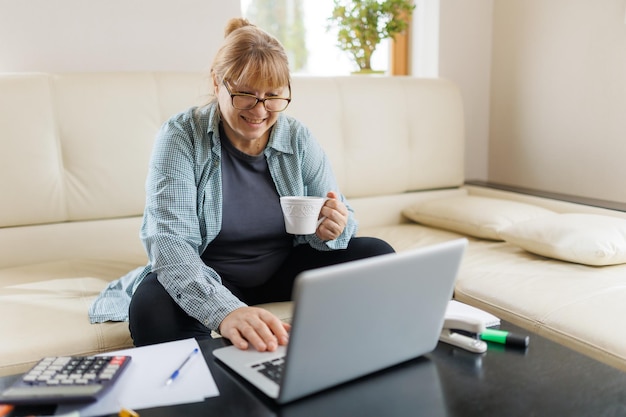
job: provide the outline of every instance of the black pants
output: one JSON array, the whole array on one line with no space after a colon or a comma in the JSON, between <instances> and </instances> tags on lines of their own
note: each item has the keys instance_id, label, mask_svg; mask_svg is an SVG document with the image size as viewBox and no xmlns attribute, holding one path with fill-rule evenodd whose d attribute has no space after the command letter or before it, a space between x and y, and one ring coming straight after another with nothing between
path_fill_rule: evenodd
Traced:
<instances>
[{"instance_id":1,"label":"black pants","mask_svg":"<svg viewBox=\"0 0 626 417\"><path fill-rule=\"evenodd\" d=\"M151 273L140 284L133 295L129 310L129 327L135 346L140 346L193 337L199 339L210 337L211 330L195 319L185 313L174 301L159 282L155 273ZM249 305L290 300L295 277L302 271L394 252L391 246L379 239L364 237L352 238L346 250L318 251L306 245L294 247L286 261L273 278L263 285L252 288L239 288L224 282L225 286L236 296L245 303Z\"/></svg>"}]
</instances>

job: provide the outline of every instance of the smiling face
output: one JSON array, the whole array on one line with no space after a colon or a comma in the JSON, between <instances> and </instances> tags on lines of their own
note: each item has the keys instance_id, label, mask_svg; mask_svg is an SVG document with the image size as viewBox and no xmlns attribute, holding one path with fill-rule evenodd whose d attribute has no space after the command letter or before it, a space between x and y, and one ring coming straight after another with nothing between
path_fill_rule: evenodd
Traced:
<instances>
[{"instance_id":1,"label":"smiling face","mask_svg":"<svg viewBox=\"0 0 626 417\"><path fill-rule=\"evenodd\" d=\"M231 96L224 83L220 83L218 79L214 77L214 86L225 132L228 137L235 147L245 153L253 155L257 155L261 153L268 141L271 129L279 117L279 112L270 112L266 110L264 104L259 102L251 109L243 110L237 109L233 106ZM250 82L250 85L231 84L226 81L232 94L247 94L255 96L260 99L272 97L289 97L288 86L273 88Z\"/></svg>"},{"instance_id":2,"label":"smiling face","mask_svg":"<svg viewBox=\"0 0 626 417\"><path fill-rule=\"evenodd\" d=\"M290 74L287 56L283 47L277 39L243 19L232 19L227 27L224 45L218 50L211 69L212 81L224 129L228 137L237 149L252 155L259 155L267 144L272 126L277 122L279 112L268 112L261 101L251 108L247 108L245 99L237 99L237 109L233 106L231 94L245 94L255 96L258 100L273 97L289 97ZM273 101L273 104L266 103L270 107L282 111L284 102Z\"/></svg>"}]
</instances>

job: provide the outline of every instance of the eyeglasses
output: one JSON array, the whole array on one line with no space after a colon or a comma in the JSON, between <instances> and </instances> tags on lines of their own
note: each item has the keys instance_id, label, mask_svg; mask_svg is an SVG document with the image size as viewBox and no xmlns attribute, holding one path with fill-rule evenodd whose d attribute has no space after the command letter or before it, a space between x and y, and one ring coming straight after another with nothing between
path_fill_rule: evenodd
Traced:
<instances>
[{"instance_id":1,"label":"eyeglasses","mask_svg":"<svg viewBox=\"0 0 626 417\"><path fill-rule=\"evenodd\" d=\"M227 91L231 98L232 105L235 109L242 110L249 110L255 107L259 102L263 103L265 109L270 112L282 112L287 108L291 100L291 90L289 84L289 97L273 97L259 98L252 94L240 93L232 93L225 79L223 83Z\"/></svg>"}]
</instances>

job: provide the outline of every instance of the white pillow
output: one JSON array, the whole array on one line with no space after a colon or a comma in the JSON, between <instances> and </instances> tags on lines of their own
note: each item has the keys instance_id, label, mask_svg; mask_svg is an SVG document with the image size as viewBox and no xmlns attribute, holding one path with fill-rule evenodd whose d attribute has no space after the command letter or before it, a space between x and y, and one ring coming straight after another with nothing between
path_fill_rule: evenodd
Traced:
<instances>
[{"instance_id":1,"label":"white pillow","mask_svg":"<svg viewBox=\"0 0 626 417\"><path fill-rule=\"evenodd\" d=\"M515 223L553 214L553 211L529 204L506 200L476 196L461 196L436 199L419 202L403 210L403 214L408 218L417 222L457 232L476 237L494 240L503 240L499 235L500 230Z\"/></svg>"},{"instance_id":2,"label":"white pillow","mask_svg":"<svg viewBox=\"0 0 626 417\"><path fill-rule=\"evenodd\" d=\"M517 245L530 252L544 256L561 260L595 266L600 266L626 263L626 219L592 214L566 213L536 219L514 224L501 231L500 235L508 242Z\"/></svg>"}]
</instances>

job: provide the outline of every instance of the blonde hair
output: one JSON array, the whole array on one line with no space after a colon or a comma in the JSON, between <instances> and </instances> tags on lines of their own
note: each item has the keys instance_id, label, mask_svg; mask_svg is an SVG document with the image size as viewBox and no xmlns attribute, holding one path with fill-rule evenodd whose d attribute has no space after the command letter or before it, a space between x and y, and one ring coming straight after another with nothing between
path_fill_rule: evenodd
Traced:
<instances>
[{"instance_id":1,"label":"blonde hair","mask_svg":"<svg viewBox=\"0 0 626 417\"><path fill-rule=\"evenodd\" d=\"M281 43L274 37L243 18L233 18L228 21L225 30L225 39L224 43L215 56L211 69L211 75L217 78L218 83L226 80L236 85L261 86L275 88L288 85L290 79L287 55Z\"/></svg>"}]
</instances>

